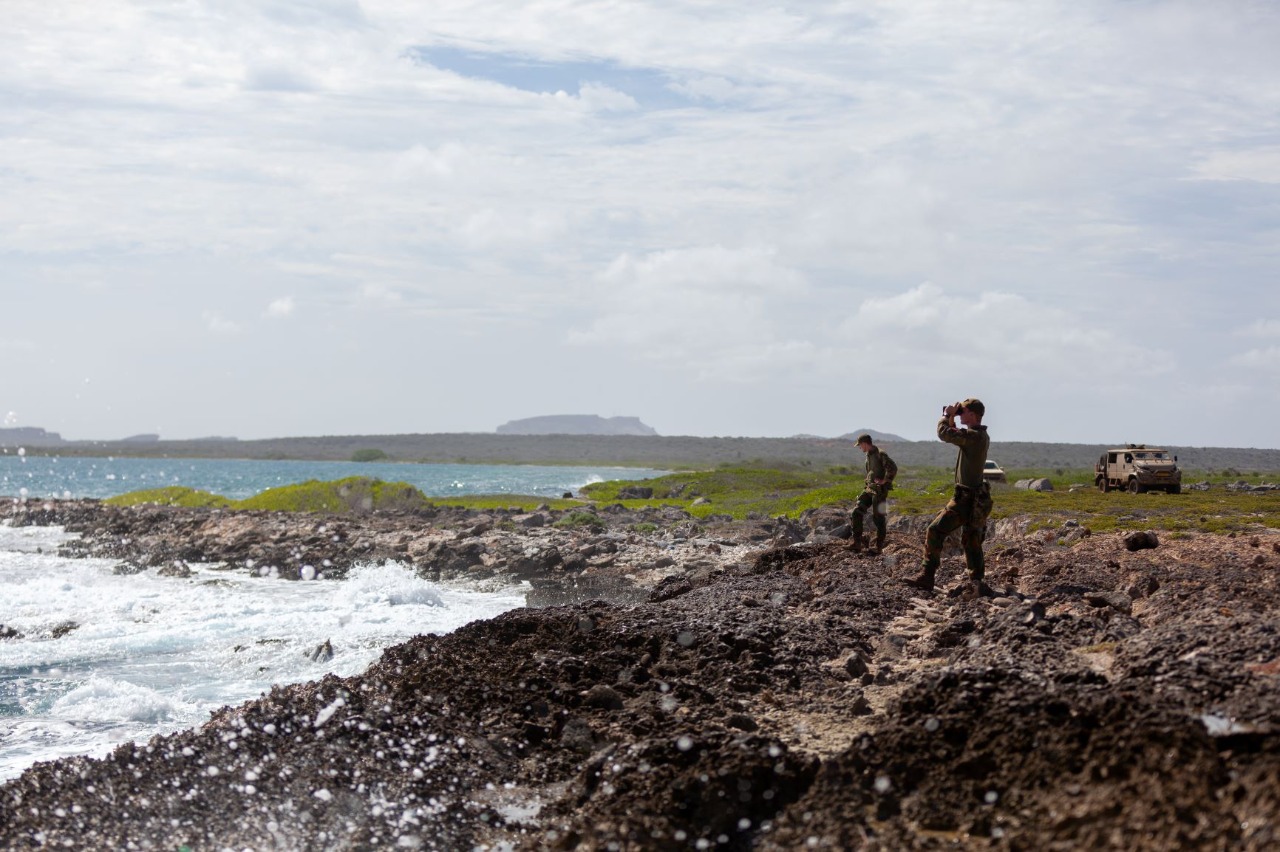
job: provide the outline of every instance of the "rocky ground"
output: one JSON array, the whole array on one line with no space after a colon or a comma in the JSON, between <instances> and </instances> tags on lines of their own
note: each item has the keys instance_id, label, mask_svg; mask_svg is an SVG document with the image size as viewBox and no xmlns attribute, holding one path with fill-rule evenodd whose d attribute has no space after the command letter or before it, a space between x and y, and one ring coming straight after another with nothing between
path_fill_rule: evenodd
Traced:
<instances>
[{"instance_id":1,"label":"rocky ground","mask_svg":"<svg viewBox=\"0 0 1280 852\"><path fill-rule=\"evenodd\" d=\"M106 759L40 763L0 788L0 848L320 849L1271 849L1280 843L1280 539L1275 533L1223 536L1092 535L1081 525L1028 533L1017 518L999 522L987 544L993 597L976 597L960 583L962 556L947 555L938 592L923 596L900 582L915 572L924 519L897 518L884 554L852 554L838 513L820 513L803 521L697 522L677 510L593 509L598 523L566 528L563 514L442 511L426 516L332 518L150 508L120 509L71 502L6 510L16 523L61 523L84 534L72 552L120 557L124 570L181 571L191 561L223 563L230 570L337 578L356 561L396 558L437 579L530 580L530 607L441 636L424 635L389 650L364 675L280 688L252 703L224 709L202 728L119 748Z\"/></svg>"}]
</instances>

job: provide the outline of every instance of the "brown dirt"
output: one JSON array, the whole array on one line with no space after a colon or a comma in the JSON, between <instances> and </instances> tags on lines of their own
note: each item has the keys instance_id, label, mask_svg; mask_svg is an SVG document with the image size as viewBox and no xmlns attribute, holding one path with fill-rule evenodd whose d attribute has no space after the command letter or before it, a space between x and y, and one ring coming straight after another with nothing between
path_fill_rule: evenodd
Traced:
<instances>
[{"instance_id":1,"label":"brown dirt","mask_svg":"<svg viewBox=\"0 0 1280 852\"><path fill-rule=\"evenodd\" d=\"M517 611L441 636L421 636L389 650L362 676L278 688L255 702L223 710L203 728L120 748L103 760L74 759L40 764L0 788L0 847L18 849L69 844L75 848L430 849L1271 849L1280 844L1280 536L1189 536L1131 552L1121 536L1090 536L1079 530L995 537L988 545L991 600L945 590L962 574L962 557L947 555L938 593L922 596L902 584L919 559L919 536L896 530L884 555L854 555L840 539L745 549L719 531L719 551L694 545L675 563L652 567L621 546L638 604L588 602Z\"/></svg>"}]
</instances>

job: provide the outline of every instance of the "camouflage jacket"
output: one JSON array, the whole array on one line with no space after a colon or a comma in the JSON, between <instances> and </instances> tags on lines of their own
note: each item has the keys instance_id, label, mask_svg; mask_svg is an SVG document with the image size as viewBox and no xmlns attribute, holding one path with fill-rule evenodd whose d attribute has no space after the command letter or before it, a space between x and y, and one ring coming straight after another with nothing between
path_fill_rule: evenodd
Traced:
<instances>
[{"instance_id":1,"label":"camouflage jacket","mask_svg":"<svg viewBox=\"0 0 1280 852\"><path fill-rule=\"evenodd\" d=\"M990 440L986 426L979 425L971 429L956 427L950 418L944 417L937 422L937 433L940 440L956 445L959 449L956 462L955 475L955 483L976 489L984 483L983 472Z\"/></svg>"},{"instance_id":2,"label":"camouflage jacket","mask_svg":"<svg viewBox=\"0 0 1280 852\"><path fill-rule=\"evenodd\" d=\"M896 476L898 470L894 461L883 451L873 445L866 454L866 485L871 486L877 485L876 480L883 480L883 486L885 490L891 489L893 480Z\"/></svg>"}]
</instances>

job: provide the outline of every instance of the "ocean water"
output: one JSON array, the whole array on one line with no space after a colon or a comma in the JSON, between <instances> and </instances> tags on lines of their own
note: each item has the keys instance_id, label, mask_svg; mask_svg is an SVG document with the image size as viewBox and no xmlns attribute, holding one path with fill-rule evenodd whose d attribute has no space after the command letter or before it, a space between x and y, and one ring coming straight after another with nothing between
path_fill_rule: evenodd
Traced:
<instances>
[{"instance_id":1,"label":"ocean water","mask_svg":"<svg viewBox=\"0 0 1280 852\"><path fill-rule=\"evenodd\" d=\"M146 490L178 485L206 491L234 499L247 498L269 488L312 480L328 481L361 475L390 482L403 481L418 488L428 496L455 496L463 494L520 494L555 497L598 481L649 478L667 473L659 470L598 466L489 465L187 459L150 459L115 457L34 456L19 450L0 453L0 496L35 499L60 498L103 498L138 490Z\"/></svg>"},{"instance_id":2,"label":"ocean water","mask_svg":"<svg viewBox=\"0 0 1280 852\"><path fill-rule=\"evenodd\" d=\"M192 578L113 574L115 560L61 558L55 551L71 535L56 527L13 527L0 523L0 625L20 635L0 639L0 781L16 776L35 762L73 755L102 756L118 745L201 725L214 710L255 698L275 685L360 673L388 647L422 633L444 634L465 624L523 606L526 587L470 588L429 583L401 564L356 566L345 580L288 581L192 565ZM596 480L658 474L633 469L493 466L29 458L11 456L0 461L0 493L19 499L109 496L131 490L181 484L239 498L288 482L362 475L411 482L428 494L501 493L557 495ZM332 659L313 659L312 653L326 641L333 649Z\"/></svg>"},{"instance_id":3,"label":"ocean water","mask_svg":"<svg viewBox=\"0 0 1280 852\"><path fill-rule=\"evenodd\" d=\"M387 647L421 633L446 633L474 620L492 617L524 604L524 587L485 590L450 587L423 581L401 564L356 567L345 581L287 581L192 566L196 573L186 580L145 573L131 576L113 575L113 560L62 558L51 553L68 535L57 527L0 527L0 624L21 636L0 639L0 780L13 777L36 761L80 754L100 757L121 743L196 726L208 720L211 711L257 697L273 686L317 679L329 672L343 677L363 671ZM333 649L332 659L312 659L313 651L327 641Z\"/></svg>"}]
</instances>

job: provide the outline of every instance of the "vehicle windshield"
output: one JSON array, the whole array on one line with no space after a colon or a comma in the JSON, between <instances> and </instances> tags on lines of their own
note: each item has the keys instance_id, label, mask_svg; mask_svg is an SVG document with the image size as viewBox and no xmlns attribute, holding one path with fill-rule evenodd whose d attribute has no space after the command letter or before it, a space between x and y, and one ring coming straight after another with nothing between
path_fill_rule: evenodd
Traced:
<instances>
[{"instance_id":1,"label":"vehicle windshield","mask_svg":"<svg viewBox=\"0 0 1280 852\"><path fill-rule=\"evenodd\" d=\"M1162 460L1167 458L1167 454L1164 452L1157 451L1155 452L1138 452L1134 454L1136 459L1151 460Z\"/></svg>"},{"instance_id":2,"label":"vehicle windshield","mask_svg":"<svg viewBox=\"0 0 1280 852\"><path fill-rule=\"evenodd\" d=\"M985 463L985 469L997 469L999 466L995 461L991 460L987 460Z\"/></svg>"}]
</instances>

